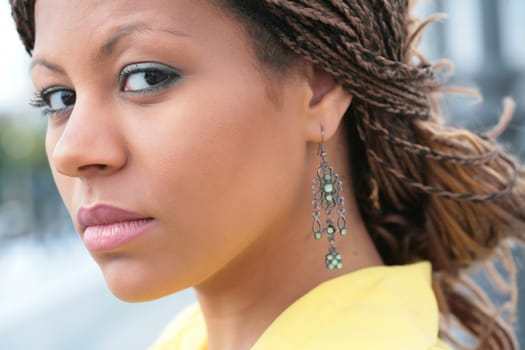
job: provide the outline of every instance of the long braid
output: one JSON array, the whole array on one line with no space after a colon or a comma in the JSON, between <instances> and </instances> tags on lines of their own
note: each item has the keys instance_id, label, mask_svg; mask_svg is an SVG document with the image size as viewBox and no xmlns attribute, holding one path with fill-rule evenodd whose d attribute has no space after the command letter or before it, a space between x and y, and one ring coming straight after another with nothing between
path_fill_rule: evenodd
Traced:
<instances>
[{"instance_id":1,"label":"long braid","mask_svg":"<svg viewBox=\"0 0 525 350\"><path fill-rule=\"evenodd\" d=\"M284 20L283 30L274 28L281 40L299 55L306 56L321 67L334 75L337 81L356 96L375 106L394 114L410 117L427 118L429 111L429 97L423 92L437 86L437 81L423 79L434 76L428 66L418 69L399 62L389 60L371 51L364 49L359 42L349 40L339 33L345 26L339 24L340 20L334 16L318 18L323 14L292 1L280 0L270 0L272 12L278 13ZM414 85L393 81L400 80L400 75L404 72L411 76ZM349 61L357 61L357 65L340 64L341 56L347 56ZM324 32L320 31L320 22L329 29ZM301 16L300 19L290 16L294 13ZM312 57L312 52L320 53ZM386 70L390 66L392 70Z\"/></svg>"},{"instance_id":2,"label":"long braid","mask_svg":"<svg viewBox=\"0 0 525 350\"><path fill-rule=\"evenodd\" d=\"M35 0L8 0L11 6L12 12L12 16L15 21L17 30L23 43L25 47L27 52L31 55L34 45L35 38L34 25L34 6Z\"/></svg>"},{"instance_id":3,"label":"long braid","mask_svg":"<svg viewBox=\"0 0 525 350\"><path fill-rule=\"evenodd\" d=\"M525 220L524 173L513 159L505 155L492 138L459 130L447 129L442 124L436 100L438 92L445 92L435 78L433 69L419 53L420 65L414 67L409 59L418 52L410 45L417 43L417 34L408 36L407 22L417 25L417 21L407 18L408 3L401 1L289 1L267 0L269 11L282 22L273 32L289 49L331 73L339 83L354 95L354 101L345 118L348 128L356 130L369 160L356 171L363 176L368 171L378 184L380 200L384 210L380 213L368 213L362 208L378 247L387 247L380 252L391 263L403 263L429 258L441 276L449 277L455 283L443 283L440 303L442 312L452 313L465 328L479 339L479 348L500 349L516 349L517 345L510 329L487 308L477 307L477 303L457 292L462 279L454 278L461 268L489 257L503 238L517 235ZM435 276L436 289L446 279ZM441 334L453 341L445 328ZM363 154L354 154L354 167L356 160ZM370 19L371 25L358 19ZM421 29L414 27L413 32L418 33Z\"/></svg>"},{"instance_id":4,"label":"long braid","mask_svg":"<svg viewBox=\"0 0 525 350\"><path fill-rule=\"evenodd\" d=\"M271 52L272 56L259 53L267 62L287 63L279 54L291 53L305 58L325 70L355 98L343 121L350 146L354 188L367 227L383 259L389 264L402 264L422 260L431 260L434 272L433 284L442 316L441 335L460 349L469 348L456 340L449 330L454 325L473 335L479 341L475 348L494 350L516 350L518 346L511 330L505 323L505 311L511 315L516 306L516 271L510 254L503 242L508 239L524 241L525 221L525 170L512 158L505 154L494 139L509 122L512 106L507 102L501 123L492 131L480 136L466 130L446 127L443 123L438 101L439 95L455 90L441 85L436 73L448 64L443 60L431 65L416 48L422 29L440 16L420 22L409 14L415 0L296 0L264 0L254 1L232 0L214 0L242 15L250 28L267 35L254 35L254 43L270 36L273 42L264 42L259 51ZM480 288L464 275L462 269L476 262L486 264L486 274L498 289L512 296L511 302L499 308L493 305ZM34 19L34 0L10 0L17 29L27 50L31 54L35 40ZM487 260L496 255L509 273L510 285L505 282Z\"/></svg>"}]
</instances>

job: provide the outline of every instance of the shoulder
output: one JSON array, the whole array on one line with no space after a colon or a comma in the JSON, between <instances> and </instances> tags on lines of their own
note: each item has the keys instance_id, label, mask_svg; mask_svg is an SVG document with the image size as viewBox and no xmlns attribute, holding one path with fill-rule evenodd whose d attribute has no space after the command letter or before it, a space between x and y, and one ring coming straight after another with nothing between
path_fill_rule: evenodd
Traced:
<instances>
[{"instance_id":1,"label":"shoulder","mask_svg":"<svg viewBox=\"0 0 525 350\"><path fill-rule=\"evenodd\" d=\"M296 301L280 314L263 334L251 350L288 350L292 349L311 350L325 349L338 350L357 349L384 350L450 350L450 348L438 338L439 324L439 312L431 284L431 268L429 263L419 263L411 265L390 267L383 266L364 269L328 281L318 286ZM207 343L206 328L202 313L197 303L189 307L167 326L158 340L149 350L205 350Z\"/></svg>"},{"instance_id":2,"label":"shoulder","mask_svg":"<svg viewBox=\"0 0 525 350\"><path fill-rule=\"evenodd\" d=\"M171 350L175 349L182 350L200 350L206 348L206 331L204 319L199 306L196 302L185 309L173 320L165 327L160 336L148 350Z\"/></svg>"},{"instance_id":3,"label":"shoulder","mask_svg":"<svg viewBox=\"0 0 525 350\"><path fill-rule=\"evenodd\" d=\"M439 327L439 314L436 300L431 287L430 263L419 263L414 265L390 267L383 266L364 269L326 282L305 295L281 314L268 329L252 350L279 349L294 349L311 350L328 348L332 350L354 349L425 350L450 350L438 337Z\"/></svg>"}]
</instances>

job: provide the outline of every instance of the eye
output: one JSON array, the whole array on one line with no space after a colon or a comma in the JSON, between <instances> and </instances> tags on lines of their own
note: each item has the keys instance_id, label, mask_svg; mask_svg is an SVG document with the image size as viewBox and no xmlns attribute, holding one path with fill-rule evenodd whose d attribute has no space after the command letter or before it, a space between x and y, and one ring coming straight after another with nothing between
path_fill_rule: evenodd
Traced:
<instances>
[{"instance_id":1,"label":"eye","mask_svg":"<svg viewBox=\"0 0 525 350\"><path fill-rule=\"evenodd\" d=\"M173 68L163 64L157 63L140 63L127 66L123 69L120 75L120 80L121 90L124 92L131 92L146 93L160 90L169 86L180 78L178 71Z\"/></svg>"},{"instance_id":2,"label":"eye","mask_svg":"<svg viewBox=\"0 0 525 350\"><path fill-rule=\"evenodd\" d=\"M75 91L61 87L52 87L37 93L35 97L31 102L32 105L36 107L41 108L48 107L42 112L45 114L54 114L65 110L74 105L76 101L76 95Z\"/></svg>"},{"instance_id":3,"label":"eye","mask_svg":"<svg viewBox=\"0 0 525 350\"><path fill-rule=\"evenodd\" d=\"M50 109L55 110L55 111L64 109L69 107L75 104L76 100L76 95L74 91L68 90L59 90L43 94L43 97Z\"/></svg>"}]
</instances>

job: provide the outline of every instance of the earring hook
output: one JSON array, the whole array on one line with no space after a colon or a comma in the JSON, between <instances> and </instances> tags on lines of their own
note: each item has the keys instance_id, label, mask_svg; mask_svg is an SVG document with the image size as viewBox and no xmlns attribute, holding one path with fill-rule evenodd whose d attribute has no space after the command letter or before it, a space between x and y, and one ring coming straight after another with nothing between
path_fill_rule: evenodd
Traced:
<instances>
[{"instance_id":1,"label":"earring hook","mask_svg":"<svg viewBox=\"0 0 525 350\"><path fill-rule=\"evenodd\" d=\"M325 130L323 125L321 125L321 143L319 144L319 148L318 152L319 156L321 156L323 160L326 160L327 152L326 153L325 138Z\"/></svg>"}]
</instances>

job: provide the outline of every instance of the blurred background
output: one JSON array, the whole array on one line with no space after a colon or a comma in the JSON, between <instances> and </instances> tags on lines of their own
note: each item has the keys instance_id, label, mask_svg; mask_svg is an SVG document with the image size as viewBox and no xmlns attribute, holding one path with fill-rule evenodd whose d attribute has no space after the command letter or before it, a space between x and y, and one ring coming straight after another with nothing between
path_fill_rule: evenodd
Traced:
<instances>
[{"instance_id":1,"label":"blurred background","mask_svg":"<svg viewBox=\"0 0 525 350\"><path fill-rule=\"evenodd\" d=\"M193 292L187 291L150 303L130 304L119 301L108 292L99 270L87 253L70 224L49 172L43 146L46 119L27 105L32 93L29 72L29 60L19 40L10 17L10 9L6 0L0 3L0 140L0 350L58 350L75 349L79 350L146 349L166 323L185 305L194 300ZM525 158L525 0L436 0L419 2L418 13L425 18L435 12L447 12L448 18L429 27L423 37L422 50L430 60L446 57L455 61L455 75L449 84L480 88L484 96L484 102L475 104L472 98L450 97L444 105L452 124L464 125L482 132L495 125L502 110L501 100L505 96L513 96L518 106L513 121L501 139L507 148ZM521 277L518 334L521 344L525 348L525 254L515 254Z\"/></svg>"}]
</instances>

